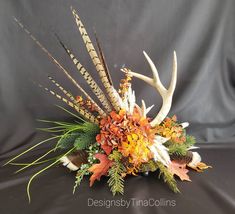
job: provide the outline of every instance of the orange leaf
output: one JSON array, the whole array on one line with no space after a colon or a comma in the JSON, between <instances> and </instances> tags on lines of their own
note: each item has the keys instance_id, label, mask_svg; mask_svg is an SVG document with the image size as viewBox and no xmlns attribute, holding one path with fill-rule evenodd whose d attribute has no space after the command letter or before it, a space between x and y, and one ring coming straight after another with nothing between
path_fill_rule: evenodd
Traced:
<instances>
[{"instance_id":1,"label":"orange leaf","mask_svg":"<svg viewBox=\"0 0 235 214\"><path fill-rule=\"evenodd\" d=\"M110 154L112 150L112 146L111 146L106 143L102 144L101 143L101 148L104 150L107 155L109 155Z\"/></svg>"},{"instance_id":2,"label":"orange leaf","mask_svg":"<svg viewBox=\"0 0 235 214\"><path fill-rule=\"evenodd\" d=\"M108 156L104 154L98 153L99 154L95 154L95 157L100 160L100 163L96 164L93 164L88 170L93 173L91 177L90 178L90 186L92 186L95 180L100 180L100 178L102 175L106 175L108 170L112 165L112 161L108 159Z\"/></svg>"},{"instance_id":3,"label":"orange leaf","mask_svg":"<svg viewBox=\"0 0 235 214\"><path fill-rule=\"evenodd\" d=\"M169 170L173 175L177 175L183 182L183 180L190 181L191 181L187 173L188 173L188 171L190 170L186 169L186 164L181 164L175 161L172 161L169 166Z\"/></svg>"}]
</instances>

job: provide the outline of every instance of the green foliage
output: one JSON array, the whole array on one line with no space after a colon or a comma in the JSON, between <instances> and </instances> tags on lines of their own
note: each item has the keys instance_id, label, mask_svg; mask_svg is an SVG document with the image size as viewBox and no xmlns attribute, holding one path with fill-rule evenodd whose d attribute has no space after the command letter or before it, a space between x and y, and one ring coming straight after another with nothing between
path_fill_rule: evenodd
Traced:
<instances>
[{"instance_id":1,"label":"green foliage","mask_svg":"<svg viewBox=\"0 0 235 214\"><path fill-rule=\"evenodd\" d=\"M84 176L89 174L90 172L87 170L91 167L90 166L89 164L82 164L79 170L77 171L75 184L73 190L73 195L75 192L77 187L80 186L82 179L83 181Z\"/></svg>"},{"instance_id":2,"label":"green foliage","mask_svg":"<svg viewBox=\"0 0 235 214\"><path fill-rule=\"evenodd\" d=\"M104 152L102 151L104 150L100 150L100 144L96 142L96 143L91 144L86 151L87 151L88 155L88 163L92 165L95 163L100 162L95 158L95 154L100 153Z\"/></svg>"},{"instance_id":3,"label":"green foliage","mask_svg":"<svg viewBox=\"0 0 235 214\"><path fill-rule=\"evenodd\" d=\"M100 129L98 125L93 123L87 122L86 121L83 125L82 131L86 133L89 133L91 135L97 135L100 131Z\"/></svg>"},{"instance_id":4,"label":"green foliage","mask_svg":"<svg viewBox=\"0 0 235 214\"><path fill-rule=\"evenodd\" d=\"M115 161L115 162L119 162L121 160L122 156L123 155L119 152L115 150L109 155L109 159Z\"/></svg>"},{"instance_id":5,"label":"green foliage","mask_svg":"<svg viewBox=\"0 0 235 214\"><path fill-rule=\"evenodd\" d=\"M36 177L45 171L53 166L59 162L60 162L60 158L64 156L66 156L73 152L74 150L74 148L71 149L59 157L54 161L50 164L48 165L44 168L35 173L30 179L27 185L27 193L29 201L30 204L31 198L30 191L30 187L32 182L35 178Z\"/></svg>"},{"instance_id":6,"label":"green foliage","mask_svg":"<svg viewBox=\"0 0 235 214\"><path fill-rule=\"evenodd\" d=\"M123 164L122 165L121 160L122 154L117 151L113 151L113 153L109 155L109 159L114 161L114 162L111 168L109 169L108 174L109 178L108 183L112 193L114 196L118 193L123 194L124 192L124 180L122 176L122 174L125 170L125 168Z\"/></svg>"},{"instance_id":7,"label":"green foliage","mask_svg":"<svg viewBox=\"0 0 235 214\"><path fill-rule=\"evenodd\" d=\"M187 151L187 147L188 149L187 145L183 144L172 144L168 147L169 151L169 154L172 155L172 154L183 155L183 156L186 155Z\"/></svg>"},{"instance_id":8,"label":"green foliage","mask_svg":"<svg viewBox=\"0 0 235 214\"><path fill-rule=\"evenodd\" d=\"M184 156L185 155L186 155L188 148L189 148L195 144L196 142L194 137L192 136L186 135L186 142L181 144L169 142L166 143L167 148L169 149L169 153L170 155L175 154Z\"/></svg>"},{"instance_id":9,"label":"green foliage","mask_svg":"<svg viewBox=\"0 0 235 214\"><path fill-rule=\"evenodd\" d=\"M193 146L196 142L196 141L195 137L188 135L186 135L186 145L187 143L188 147Z\"/></svg>"},{"instance_id":10,"label":"green foliage","mask_svg":"<svg viewBox=\"0 0 235 214\"><path fill-rule=\"evenodd\" d=\"M99 132L99 126L95 124L86 122L83 124L82 131L82 132L79 137L78 136L74 142L74 147L78 150L85 149L92 144L96 142L96 136Z\"/></svg>"},{"instance_id":11,"label":"green foliage","mask_svg":"<svg viewBox=\"0 0 235 214\"><path fill-rule=\"evenodd\" d=\"M75 139L74 143L74 147L78 150L86 149L90 144L95 142L95 137L86 133L82 133L84 134L80 134L80 136Z\"/></svg>"},{"instance_id":12,"label":"green foliage","mask_svg":"<svg viewBox=\"0 0 235 214\"><path fill-rule=\"evenodd\" d=\"M153 172L157 170L158 169L158 165L157 162L153 161L155 160L151 160L147 163L145 163L141 164L139 171L142 172L149 172L149 171Z\"/></svg>"},{"instance_id":13,"label":"green foliage","mask_svg":"<svg viewBox=\"0 0 235 214\"><path fill-rule=\"evenodd\" d=\"M44 120L43 122L51 123L56 125L56 126L40 130L58 133L62 133L62 134L58 136L60 138L57 144L56 148L67 149L71 148L75 146L78 149L82 149L87 148L90 144L95 142L96 141L95 137L99 132L99 126L95 124L87 122L79 123L78 122L70 123L54 121L46 121Z\"/></svg>"},{"instance_id":14,"label":"green foliage","mask_svg":"<svg viewBox=\"0 0 235 214\"><path fill-rule=\"evenodd\" d=\"M26 150L22 152L18 155L14 157L5 163L4 166L11 163L15 160L24 155L25 154L26 154L35 148L43 144L55 139L59 138L61 136L53 136L55 137L48 138L42 141L41 141L38 143L32 146Z\"/></svg>"},{"instance_id":15,"label":"green foliage","mask_svg":"<svg viewBox=\"0 0 235 214\"><path fill-rule=\"evenodd\" d=\"M95 124L87 122L83 123L82 132L79 137L78 136L74 142L74 147L78 150L85 149L89 147L90 145L95 143L96 141L96 136L99 132L99 126Z\"/></svg>"},{"instance_id":16,"label":"green foliage","mask_svg":"<svg viewBox=\"0 0 235 214\"><path fill-rule=\"evenodd\" d=\"M165 183L167 183L167 184L175 193L180 192L177 186L176 180L174 178L173 174L169 172L169 171L161 162L157 162L159 170L160 170L159 177L160 178L162 176Z\"/></svg>"},{"instance_id":17,"label":"green foliage","mask_svg":"<svg viewBox=\"0 0 235 214\"><path fill-rule=\"evenodd\" d=\"M108 183L112 193L114 196L118 193L123 194L124 192L124 179L123 179L121 174L123 173L125 169L123 165L121 163L115 162L111 168L110 169L108 173L109 178Z\"/></svg>"},{"instance_id":18,"label":"green foliage","mask_svg":"<svg viewBox=\"0 0 235 214\"><path fill-rule=\"evenodd\" d=\"M78 115L73 113L65 108L59 105L56 105L57 107L69 114L75 118L79 119L79 121L87 122L82 118L82 117Z\"/></svg>"},{"instance_id":19,"label":"green foliage","mask_svg":"<svg viewBox=\"0 0 235 214\"><path fill-rule=\"evenodd\" d=\"M62 149L65 149L72 148L74 143L79 136L81 134L77 133L70 133L66 134L62 135L62 136L58 142L58 147Z\"/></svg>"},{"instance_id":20,"label":"green foliage","mask_svg":"<svg viewBox=\"0 0 235 214\"><path fill-rule=\"evenodd\" d=\"M60 138L57 144L56 148L65 149L73 148L75 145L76 149L82 149L87 148L90 144L96 142L95 138L97 134L98 134L100 129L98 125L97 124L88 122L84 120L79 116L78 116L73 113L62 107L58 106L60 108L74 117L77 121L71 122L56 121L42 120L39 121L50 124L53 124L54 126L47 128L41 128L40 130L59 134L58 137Z\"/></svg>"},{"instance_id":21,"label":"green foliage","mask_svg":"<svg viewBox=\"0 0 235 214\"><path fill-rule=\"evenodd\" d=\"M22 152L18 155L9 160L5 165L10 164L22 166L23 167L16 172L19 172L29 167L34 166L39 164L50 163L48 165L35 173L30 179L27 186L27 192L29 203L31 199L30 192L30 187L33 180L39 175L48 169L55 165L59 163L61 158L68 155L73 152L77 149L87 147L90 143L94 143L96 135L99 133L99 126L95 124L87 122L82 118L61 107L59 107L71 115L78 120L72 123L58 121L54 121L42 120L41 121L49 124L53 124L53 127L39 129L45 131L52 133L56 133L57 135L39 142ZM51 149L41 156L30 163L12 163L17 159L26 154L35 148L43 144L44 144L49 142L57 138L57 144ZM83 176L88 173L89 163L84 169L84 166L80 168L80 174L77 175L77 185L79 185ZM57 156L44 160L42 160L50 154L54 152L58 148L62 148L60 149L68 150ZM76 148L73 146L76 145Z\"/></svg>"},{"instance_id":22,"label":"green foliage","mask_svg":"<svg viewBox=\"0 0 235 214\"><path fill-rule=\"evenodd\" d=\"M159 169L160 173L159 174L159 179L162 175L162 177L164 181L175 193L180 192L177 186L176 180L174 178L173 174L170 173L167 167L166 167L160 162L155 162L154 160L150 160L148 163L142 164L139 171L142 172L147 172L149 171L153 172Z\"/></svg>"}]
</instances>

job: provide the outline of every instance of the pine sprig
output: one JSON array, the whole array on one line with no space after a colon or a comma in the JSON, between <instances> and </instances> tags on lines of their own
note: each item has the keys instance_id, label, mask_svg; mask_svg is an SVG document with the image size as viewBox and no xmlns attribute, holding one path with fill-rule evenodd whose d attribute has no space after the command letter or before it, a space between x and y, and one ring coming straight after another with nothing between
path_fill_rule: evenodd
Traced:
<instances>
[{"instance_id":1,"label":"pine sprig","mask_svg":"<svg viewBox=\"0 0 235 214\"><path fill-rule=\"evenodd\" d=\"M100 129L98 125L94 123L86 122L83 124L83 132L88 133L91 135L97 135L99 133Z\"/></svg>"},{"instance_id":2,"label":"pine sprig","mask_svg":"<svg viewBox=\"0 0 235 214\"><path fill-rule=\"evenodd\" d=\"M196 142L195 138L192 136L186 135L186 141L183 143L181 144L169 142L168 141L166 145L169 150L169 154L171 155L174 154L181 155L183 156L187 154L188 148L189 148L195 144Z\"/></svg>"},{"instance_id":3,"label":"pine sprig","mask_svg":"<svg viewBox=\"0 0 235 214\"><path fill-rule=\"evenodd\" d=\"M96 141L96 136L99 132L99 126L93 123L87 122L79 122L69 123L57 121L52 121L40 120L43 122L55 124L56 126L48 128L41 129L41 130L50 132L61 133L58 137L59 139L56 148L65 149L73 148L74 146L78 149L84 149L88 147L91 143L95 143Z\"/></svg>"},{"instance_id":4,"label":"pine sprig","mask_svg":"<svg viewBox=\"0 0 235 214\"><path fill-rule=\"evenodd\" d=\"M88 123L90 122L85 122L83 125L82 131L83 131L80 135L80 136L75 139L74 143L74 147L78 150L84 149L88 148L91 144L96 142L96 136L99 132L99 126L95 125L97 124Z\"/></svg>"},{"instance_id":5,"label":"pine sprig","mask_svg":"<svg viewBox=\"0 0 235 214\"><path fill-rule=\"evenodd\" d=\"M117 193L123 194L124 192L124 179L122 178L122 174L125 169L123 165L121 163L115 162L108 172L108 176L110 177L108 181L109 186L114 197Z\"/></svg>"},{"instance_id":6,"label":"pine sprig","mask_svg":"<svg viewBox=\"0 0 235 214\"><path fill-rule=\"evenodd\" d=\"M59 139L58 143L58 147L62 149L65 149L72 148L75 141L79 136L80 134L76 132L72 133L70 133L62 135L63 136Z\"/></svg>"},{"instance_id":7,"label":"pine sprig","mask_svg":"<svg viewBox=\"0 0 235 214\"><path fill-rule=\"evenodd\" d=\"M181 155L183 156L187 154L187 150L188 146L185 144L172 144L168 147L169 151L168 151L170 155L174 154Z\"/></svg>"},{"instance_id":8,"label":"pine sprig","mask_svg":"<svg viewBox=\"0 0 235 214\"><path fill-rule=\"evenodd\" d=\"M122 156L122 154L121 153L117 151L113 151L109 156L109 159L115 161L115 162L119 162L121 160Z\"/></svg>"},{"instance_id":9,"label":"pine sprig","mask_svg":"<svg viewBox=\"0 0 235 214\"><path fill-rule=\"evenodd\" d=\"M170 189L174 191L175 193L180 192L177 186L176 180L174 178L173 174L169 172L169 171L162 163L158 162L157 163L160 171L159 175L159 179L162 176L165 183L167 183L167 184L170 188Z\"/></svg>"},{"instance_id":10,"label":"pine sprig","mask_svg":"<svg viewBox=\"0 0 235 214\"><path fill-rule=\"evenodd\" d=\"M110 156L109 154L109 159L113 160L114 162L112 166L109 170L108 172L108 176L110 177L108 181L109 186L114 197L117 193L123 194L124 192L124 180L122 176L122 174L125 170L125 169L124 165L120 162L122 156L120 152L114 151Z\"/></svg>"},{"instance_id":11,"label":"pine sprig","mask_svg":"<svg viewBox=\"0 0 235 214\"><path fill-rule=\"evenodd\" d=\"M83 133L85 134L80 134L80 136L75 139L74 143L74 147L78 150L86 149L91 143L95 143L95 137L91 135L88 134L90 133Z\"/></svg>"},{"instance_id":12,"label":"pine sprig","mask_svg":"<svg viewBox=\"0 0 235 214\"><path fill-rule=\"evenodd\" d=\"M194 136L186 135L186 145L187 143L188 147L193 146L196 142L196 140Z\"/></svg>"},{"instance_id":13,"label":"pine sprig","mask_svg":"<svg viewBox=\"0 0 235 214\"><path fill-rule=\"evenodd\" d=\"M89 164L84 164L82 165L81 165L80 169L77 171L75 184L73 190L73 195L75 192L77 187L80 186L82 179L83 181L84 176L89 174L90 172L87 170L91 167L90 166Z\"/></svg>"},{"instance_id":14,"label":"pine sprig","mask_svg":"<svg viewBox=\"0 0 235 214\"><path fill-rule=\"evenodd\" d=\"M151 160L147 163L145 163L141 164L139 171L142 172L149 172L149 171L153 172L157 170L158 168L158 163L153 160Z\"/></svg>"}]
</instances>

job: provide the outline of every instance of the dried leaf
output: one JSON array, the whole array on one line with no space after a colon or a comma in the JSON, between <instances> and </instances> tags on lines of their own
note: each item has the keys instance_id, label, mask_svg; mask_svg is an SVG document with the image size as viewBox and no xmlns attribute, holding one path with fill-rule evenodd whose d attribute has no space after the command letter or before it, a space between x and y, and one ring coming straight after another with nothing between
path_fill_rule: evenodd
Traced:
<instances>
[{"instance_id":1,"label":"dried leaf","mask_svg":"<svg viewBox=\"0 0 235 214\"><path fill-rule=\"evenodd\" d=\"M177 175L183 182L183 180L190 181L191 181L187 173L188 173L188 171L190 170L186 169L186 164L182 164L178 162L174 161L171 161L170 165L169 163L169 170L173 175Z\"/></svg>"},{"instance_id":2,"label":"dried leaf","mask_svg":"<svg viewBox=\"0 0 235 214\"><path fill-rule=\"evenodd\" d=\"M90 186L92 186L95 180L100 180L100 178L102 175L106 175L108 170L112 165L112 161L108 159L108 157L107 155L98 153L98 154L95 155L96 158L100 160L100 163L96 164L93 164L88 170L93 173L91 177L90 178Z\"/></svg>"},{"instance_id":3,"label":"dried leaf","mask_svg":"<svg viewBox=\"0 0 235 214\"><path fill-rule=\"evenodd\" d=\"M197 171L198 172L203 172L205 169L212 168L212 166L210 166L202 162L200 162L194 167L193 167L189 165L187 166Z\"/></svg>"}]
</instances>

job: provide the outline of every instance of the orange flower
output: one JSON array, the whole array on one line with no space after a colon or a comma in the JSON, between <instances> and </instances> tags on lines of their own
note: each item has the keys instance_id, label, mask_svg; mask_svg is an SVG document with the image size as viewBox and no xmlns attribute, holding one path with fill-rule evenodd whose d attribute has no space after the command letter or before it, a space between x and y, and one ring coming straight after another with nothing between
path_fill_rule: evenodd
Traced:
<instances>
[{"instance_id":1,"label":"orange flower","mask_svg":"<svg viewBox=\"0 0 235 214\"><path fill-rule=\"evenodd\" d=\"M100 121L100 134L97 135L96 139L98 143L100 143L102 149L108 154L112 151L111 150L116 148L124 157L128 158L129 163L131 163L131 166L128 166L131 173L135 172L134 168L138 168L141 163L148 162L152 158L152 154L148 148L153 144L154 137L156 133L156 129L152 129L149 122L149 119L142 117L139 112L135 107L132 115L127 114L125 110L121 110L117 113L113 111L105 118Z\"/></svg>"},{"instance_id":2,"label":"orange flower","mask_svg":"<svg viewBox=\"0 0 235 214\"><path fill-rule=\"evenodd\" d=\"M170 138L170 139L173 143L177 143L181 144L185 142L186 140L184 129L177 123L177 119L175 115L171 118L167 118L163 121L164 122L156 127L157 131L158 134L166 138Z\"/></svg>"},{"instance_id":3,"label":"orange flower","mask_svg":"<svg viewBox=\"0 0 235 214\"><path fill-rule=\"evenodd\" d=\"M98 111L97 110L97 109L95 105L89 100L83 100L82 96L76 96L76 100L79 105L80 106L88 109L92 112Z\"/></svg>"}]
</instances>

